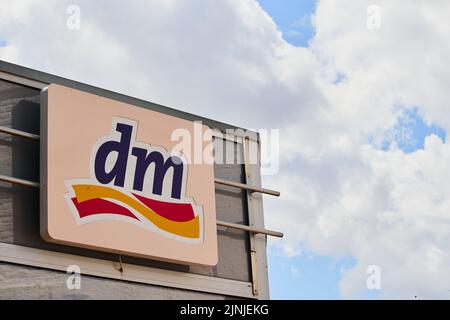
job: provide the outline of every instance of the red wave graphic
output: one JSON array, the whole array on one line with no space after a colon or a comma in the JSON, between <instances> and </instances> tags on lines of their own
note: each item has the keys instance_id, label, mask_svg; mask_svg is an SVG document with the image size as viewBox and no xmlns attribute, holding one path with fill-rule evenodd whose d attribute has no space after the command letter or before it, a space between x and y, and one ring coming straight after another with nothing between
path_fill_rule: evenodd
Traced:
<instances>
[{"instance_id":1,"label":"red wave graphic","mask_svg":"<svg viewBox=\"0 0 450 320\"><path fill-rule=\"evenodd\" d=\"M149 208L159 215L165 218L173 221L182 222L189 221L195 218L195 214L193 210L192 205L187 203L174 203L155 200L148 198L132 193L136 198Z\"/></svg>"},{"instance_id":2,"label":"red wave graphic","mask_svg":"<svg viewBox=\"0 0 450 320\"><path fill-rule=\"evenodd\" d=\"M139 221L139 220L131 211L124 207L110 201L104 199L98 198L93 199L81 202L78 202L77 197L71 198L71 199L75 206L81 218L98 214L115 214L130 217Z\"/></svg>"},{"instance_id":3,"label":"red wave graphic","mask_svg":"<svg viewBox=\"0 0 450 320\"><path fill-rule=\"evenodd\" d=\"M139 201L159 215L172 221L183 222L189 221L195 218L195 214L191 205L187 203L174 203L155 200L138 195L133 193L133 194ZM98 214L115 214L129 217L139 221L139 218L134 215L130 210L118 204L101 198L97 198L79 202L76 197L71 198L81 218Z\"/></svg>"},{"instance_id":4,"label":"red wave graphic","mask_svg":"<svg viewBox=\"0 0 450 320\"><path fill-rule=\"evenodd\" d=\"M159 229L183 237L197 239L201 237L201 216L195 215L193 206L189 203L176 203L160 201L133 194L127 194L109 187L105 186L86 184L77 184L72 186L75 197L70 198L76 209L80 218L95 215L115 214L128 217L141 222L148 220ZM135 211L140 214L134 214Z\"/></svg>"}]
</instances>

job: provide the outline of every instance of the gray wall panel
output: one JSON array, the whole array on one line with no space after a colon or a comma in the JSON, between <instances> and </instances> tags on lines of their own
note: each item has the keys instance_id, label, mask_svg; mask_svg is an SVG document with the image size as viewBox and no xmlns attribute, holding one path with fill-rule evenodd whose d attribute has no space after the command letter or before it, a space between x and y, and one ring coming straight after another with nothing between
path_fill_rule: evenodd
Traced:
<instances>
[{"instance_id":1,"label":"gray wall panel","mask_svg":"<svg viewBox=\"0 0 450 320\"><path fill-rule=\"evenodd\" d=\"M12 243L32 247L117 261L119 256L113 254L47 243L39 237L39 193L37 189L31 189L0 182L0 242ZM247 232L230 229L218 228L219 264L212 268L186 266L123 256L124 262L243 281L251 281L249 250L249 237ZM0 263L0 299L24 296L31 298L72 298L65 287L66 274L60 272ZM39 134L39 90L0 80L0 125ZM196 298L218 298L218 296L146 285L141 285L86 276L86 290L81 292L79 298L120 298L131 297ZM0 174L36 181L39 181L39 143L21 138L0 134ZM235 223L247 223L246 198L242 190L230 187L217 185L216 192L217 219ZM217 164L215 168L215 176L239 182L245 181L243 164L225 165ZM110 287L119 287L125 292L136 290L136 295L129 296L116 290L109 290ZM241 155L240 145L236 145L233 152ZM40 279L33 282L33 278Z\"/></svg>"}]
</instances>

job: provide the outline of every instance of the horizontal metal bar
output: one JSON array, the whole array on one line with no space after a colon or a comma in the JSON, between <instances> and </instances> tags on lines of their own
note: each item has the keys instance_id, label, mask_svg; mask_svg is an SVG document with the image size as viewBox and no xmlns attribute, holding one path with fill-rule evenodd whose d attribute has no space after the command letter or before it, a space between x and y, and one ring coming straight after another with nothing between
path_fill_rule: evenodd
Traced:
<instances>
[{"instance_id":1,"label":"horizontal metal bar","mask_svg":"<svg viewBox=\"0 0 450 320\"><path fill-rule=\"evenodd\" d=\"M280 196L280 192L272 190L266 189L245 184L231 181L217 178L215 178L215 183L230 186L239 188L251 191L252 192L257 192L275 196Z\"/></svg>"},{"instance_id":2,"label":"horizontal metal bar","mask_svg":"<svg viewBox=\"0 0 450 320\"><path fill-rule=\"evenodd\" d=\"M263 234L281 238L285 235L284 234L280 232L264 229L251 227L249 226L238 224L226 222L217 220L216 222L218 226L219 226L236 229L247 231L251 233L258 234Z\"/></svg>"},{"instance_id":3,"label":"horizontal metal bar","mask_svg":"<svg viewBox=\"0 0 450 320\"><path fill-rule=\"evenodd\" d=\"M263 234L282 238L284 236L283 233L269 230L265 229L255 228L248 226L237 224L221 221L217 220L216 222L218 226L222 226L224 227L237 229L247 231L256 234ZM39 188L39 183L33 181L16 178L3 175L0 175L0 181L17 184L24 186L29 187Z\"/></svg>"},{"instance_id":4,"label":"horizontal metal bar","mask_svg":"<svg viewBox=\"0 0 450 320\"><path fill-rule=\"evenodd\" d=\"M3 126L0 126L0 132L5 133L16 136L22 137L24 138L33 140L38 141L40 140L40 136L35 134L30 133L19 130L14 129Z\"/></svg>"},{"instance_id":5,"label":"horizontal metal bar","mask_svg":"<svg viewBox=\"0 0 450 320\"><path fill-rule=\"evenodd\" d=\"M213 129L212 132L212 136L215 138L221 139L225 141L228 141L237 143L242 144L243 142L243 138L239 136L230 134L230 133L223 132L217 129Z\"/></svg>"},{"instance_id":6,"label":"horizontal metal bar","mask_svg":"<svg viewBox=\"0 0 450 320\"><path fill-rule=\"evenodd\" d=\"M280 196L280 192L263 188L251 186L244 184L223 179L215 178L215 183L226 185L243 189L248 190L252 192L257 192L275 196ZM0 132L1 132L33 140L38 141L40 140L40 136L38 135L10 128L4 126L0 126Z\"/></svg>"},{"instance_id":7,"label":"horizontal metal bar","mask_svg":"<svg viewBox=\"0 0 450 320\"><path fill-rule=\"evenodd\" d=\"M33 181L16 178L3 175L0 175L0 181L16 184L22 185L23 186L30 187L39 188L39 183Z\"/></svg>"}]
</instances>

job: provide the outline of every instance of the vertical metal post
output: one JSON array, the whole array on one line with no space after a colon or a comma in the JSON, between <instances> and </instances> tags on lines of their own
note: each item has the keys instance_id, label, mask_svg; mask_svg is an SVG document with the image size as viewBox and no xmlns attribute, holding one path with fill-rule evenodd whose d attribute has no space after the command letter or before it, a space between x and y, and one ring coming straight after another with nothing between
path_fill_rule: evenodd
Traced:
<instances>
[{"instance_id":1,"label":"vertical metal post","mask_svg":"<svg viewBox=\"0 0 450 320\"><path fill-rule=\"evenodd\" d=\"M250 240L251 268L252 274L253 294L261 299L269 299L269 291L267 273L267 266L264 258L266 254L266 235L249 234ZM250 163L250 143L257 143L245 137L243 143L246 185L261 186L260 176L259 159L259 154L260 150L258 141L257 150L258 153L257 158L258 163ZM249 226L255 228L264 228L262 200L261 194L256 193L246 190L247 196L248 212Z\"/></svg>"}]
</instances>

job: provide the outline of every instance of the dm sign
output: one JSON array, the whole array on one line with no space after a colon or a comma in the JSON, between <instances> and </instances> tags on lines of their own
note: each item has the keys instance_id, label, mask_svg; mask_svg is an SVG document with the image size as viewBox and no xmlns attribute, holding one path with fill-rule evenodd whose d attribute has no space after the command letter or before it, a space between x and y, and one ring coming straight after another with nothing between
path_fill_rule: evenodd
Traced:
<instances>
[{"instance_id":1,"label":"dm sign","mask_svg":"<svg viewBox=\"0 0 450 320\"><path fill-rule=\"evenodd\" d=\"M194 137L200 125L201 145L206 148L211 142L212 138L207 127L193 122L69 88L52 84L42 91L41 112L41 234L46 241L166 261L214 266L217 262L217 244L213 164L204 162L192 164L182 152L173 152L178 141L172 141L173 133L180 129ZM192 149L197 141L191 138Z\"/></svg>"}]
</instances>

